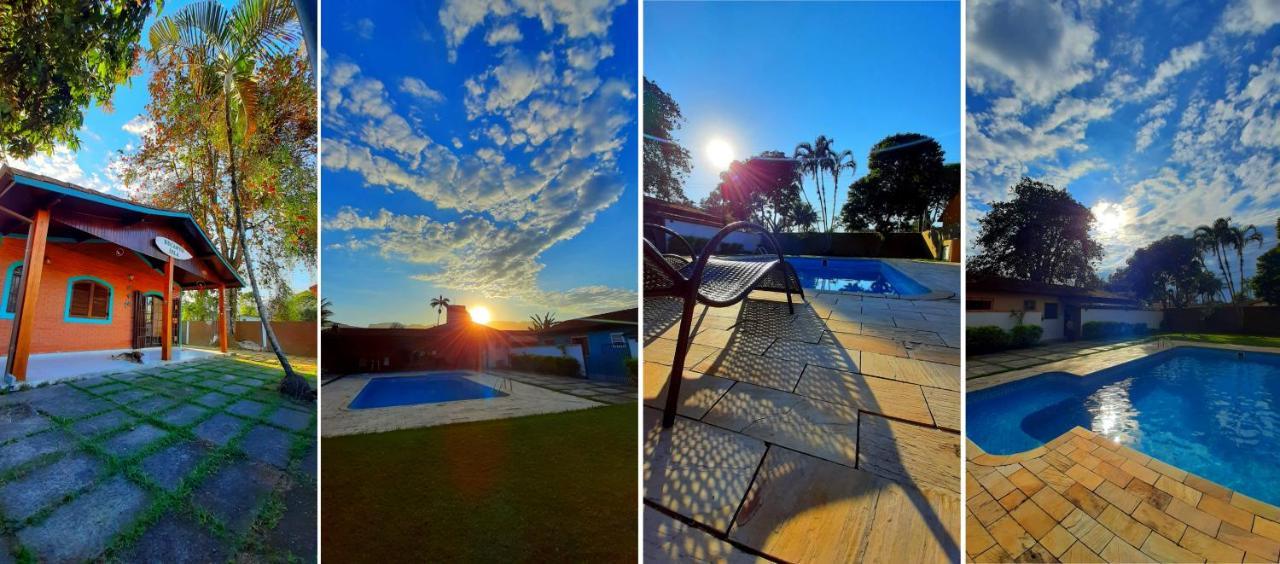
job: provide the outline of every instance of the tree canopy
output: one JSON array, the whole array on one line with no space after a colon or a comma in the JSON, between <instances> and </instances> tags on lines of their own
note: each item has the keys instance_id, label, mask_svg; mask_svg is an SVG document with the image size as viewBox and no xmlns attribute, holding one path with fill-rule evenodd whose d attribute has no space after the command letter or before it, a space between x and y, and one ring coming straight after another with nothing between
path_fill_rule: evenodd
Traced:
<instances>
[{"instance_id":1,"label":"tree canopy","mask_svg":"<svg viewBox=\"0 0 1280 564\"><path fill-rule=\"evenodd\" d=\"M734 161L720 176L720 183L700 205L708 211L733 220L748 220L762 225L774 232L787 231L796 228L806 228L811 224L816 213L806 202L802 201L800 193L800 169L797 162L780 151L764 151L757 156L743 161Z\"/></svg>"},{"instance_id":2,"label":"tree canopy","mask_svg":"<svg viewBox=\"0 0 1280 564\"><path fill-rule=\"evenodd\" d=\"M145 20L151 12L153 2L146 0L103 0L90 2L59 2L25 1L0 3L0 107L0 156L26 158L37 152L48 152L60 143L74 150L79 148L78 130L83 126L83 109L94 103L108 107L116 85L126 81L134 70L140 54L138 43Z\"/></svg>"},{"instance_id":3,"label":"tree canopy","mask_svg":"<svg viewBox=\"0 0 1280 564\"><path fill-rule=\"evenodd\" d=\"M1125 265L1111 275L1108 285L1112 291L1131 293L1138 299L1150 304L1158 303L1165 307L1185 307L1201 300L1210 302L1220 290L1222 282L1206 269L1200 255L1200 250L1196 240L1180 235L1170 235L1137 250L1127 260Z\"/></svg>"},{"instance_id":4,"label":"tree canopy","mask_svg":"<svg viewBox=\"0 0 1280 564\"><path fill-rule=\"evenodd\" d=\"M884 138L871 149L868 159L868 174L850 185L841 217L846 228L868 228L883 233L914 228L923 231L936 222L946 205L960 191L960 168L958 164L945 165L943 148L932 137L914 133L898 133Z\"/></svg>"},{"instance_id":5,"label":"tree canopy","mask_svg":"<svg viewBox=\"0 0 1280 564\"><path fill-rule=\"evenodd\" d=\"M690 152L674 140L674 134L683 124L684 118L676 101L653 81L645 77L643 101L643 173L644 193L662 200L677 203L690 203L683 190L684 182L692 169Z\"/></svg>"},{"instance_id":6,"label":"tree canopy","mask_svg":"<svg viewBox=\"0 0 1280 564\"><path fill-rule=\"evenodd\" d=\"M1274 305L1280 304L1280 247L1276 247L1264 253L1257 259L1255 276L1251 280L1251 285L1257 296Z\"/></svg>"},{"instance_id":7,"label":"tree canopy","mask_svg":"<svg viewBox=\"0 0 1280 564\"><path fill-rule=\"evenodd\" d=\"M979 220L979 232L976 240L979 250L969 263L969 270L980 273L1017 279L1082 287L1095 287L1100 283L1095 269L1103 254L1102 246L1089 234L1095 219L1091 211L1062 189L1024 177L1013 189L1014 197L1008 201L990 203L991 210Z\"/></svg>"}]
</instances>

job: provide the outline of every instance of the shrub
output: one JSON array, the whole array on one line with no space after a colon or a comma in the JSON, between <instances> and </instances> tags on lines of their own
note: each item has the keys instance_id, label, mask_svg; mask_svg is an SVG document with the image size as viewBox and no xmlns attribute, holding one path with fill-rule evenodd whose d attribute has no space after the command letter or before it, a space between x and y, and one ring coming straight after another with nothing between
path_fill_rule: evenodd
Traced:
<instances>
[{"instance_id":1,"label":"shrub","mask_svg":"<svg viewBox=\"0 0 1280 564\"><path fill-rule=\"evenodd\" d=\"M580 365L576 358L569 357L534 355L512 355L510 358L512 370L570 377L579 377Z\"/></svg>"},{"instance_id":2,"label":"shrub","mask_svg":"<svg viewBox=\"0 0 1280 564\"><path fill-rule=\"evenodd\" d=\"M1111 321L1093 321L1082 324L1082 334L1085 339L1106 339L1121 338L1148 335L1150 331L1145 323L1131 323Z\"/></svg>"},{"instance_id":3,"label":"shrub","mask_svg":"<svg viewBox=\"0 0 1280 564\"><path fill-rule=\"evenodd\" d=\"M1043 332L1043 328L1038 325L1026 325L1020 324L1012 328L1010 335L1010 346L1013 348L1023 348L1030 347L1038 343L1042 336Z\"/></svg>"},{"instance_id":4,"label":"shrub","mask_svg":"<svg viewBox=\"0 0 1280 564\"><path fill-rule=\"evenodd\" d=\"M631 382L636 382L638 374L638 360L632 356L623 360L624 367L627 375Z\"/></svg>"},{"instance_id":5,"label":"shrub","mask_svg":"<svg viewBox=\"0 0 1280 564\"><path fill-rule=\"evenodd\" d=\"M1009 347L1011 338L1008 332L996 326L966 327L966 343L968 352L975 354L981 354L1003 350Z\"/></svg>"}]
</instances>

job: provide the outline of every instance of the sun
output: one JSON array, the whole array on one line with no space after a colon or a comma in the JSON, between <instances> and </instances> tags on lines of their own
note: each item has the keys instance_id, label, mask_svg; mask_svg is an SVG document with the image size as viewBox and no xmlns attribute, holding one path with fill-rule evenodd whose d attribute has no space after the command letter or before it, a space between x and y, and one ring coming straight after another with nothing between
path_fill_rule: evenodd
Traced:
<instances>
[{"instance_id":1,"label":"sun","mask_svg":"<svg viewBox=\"0 0 1280 564\"><path fill-rule=\"evenodd\" d=\"M734 149L728 142L721 138L712 139L706 148L709 161L719 171L727 169L735 158Z\"/></svg>"},{"instance_id":2,"label":"sun","mask_svg":"<svg viewBox=\"0 0 1280 564\"><path fill-rule=\"evenodd\" d=\"M468 310L473 322L486 325L491 321L491 314L488 308L484 306L477 306Z\"/></svg>"},{"instance_id":3,"label":"sun","mask_svg":"<svg viewBox=\"0 0 1280 564\"><path fill-rule=\"evenodd\" d=\"M1127 223L1127 215L1120 204L1103 201L1099 201L1091 210L1095 218L1095 225L1099 234L1105 236L1111 236L1119 234L1123 230Z\"/></svg>"}]
</instances>

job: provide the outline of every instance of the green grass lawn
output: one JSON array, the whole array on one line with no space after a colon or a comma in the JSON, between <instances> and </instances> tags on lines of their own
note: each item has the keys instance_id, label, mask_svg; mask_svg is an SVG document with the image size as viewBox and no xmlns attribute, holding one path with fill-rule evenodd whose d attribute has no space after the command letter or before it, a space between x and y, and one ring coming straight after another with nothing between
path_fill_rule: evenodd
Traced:
<instances>
[{"instance_id":1,"label":"green grass lawn","mask_svg":"<svg viewBox=\"0 0 1280 564\"><path fill-rule=\"evenodd\" d=\"M1206 334L1162 333L1161 337L1180 340L1220 344L1229 344L1249 346L1272 347L1280 347L1280 337L1222 334Z\"/></svg>"},{"instance_id":2,"label":"green grass lawn","mask_svg":"<svg viewBox=\"0 0 1280 564\"><path fill-rule=\"evenodd\" d=\"M636 405L626 404L578 411L322 440L322 550L324 560L368 562L409 561L599 561L636 562L637 482Z\"/></svg>"}]
</instances>

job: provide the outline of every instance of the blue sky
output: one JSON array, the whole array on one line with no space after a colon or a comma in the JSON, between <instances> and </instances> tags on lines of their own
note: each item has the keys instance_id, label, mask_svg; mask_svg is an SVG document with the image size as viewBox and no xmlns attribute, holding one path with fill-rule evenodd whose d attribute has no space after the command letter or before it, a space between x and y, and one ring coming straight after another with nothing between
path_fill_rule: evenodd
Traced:
<instances>
[{"instance_id":1,"label":"blue sky","mask_svg":"<svg viewBox=\"0 0 1280 564\"><path fill-rule=\"evenodd\" d=\"M120 180L118 164L119 152L132 153L141 143L141 136L149 126L143 115L150 98L147 87L151 74L150 66L143 61L142 74L133 77L128 83L117 86L113 95L111 112L97 106L84 109L83 127L79 130L80 148L76 152L61 144L48 154L36 154L26 160L9 159L13 166L118 196L130 197L130 192ZM305 290L317 281L312 268L297 266L288 271L289 284L294 292ZM149 27L158 17L175 13L192 2L180 0L166 1L164 11L150 16L141 36L144 47Z\"/></svg>"},{"instance_id":2,"label":"blue sky","mask_svg":"<svg viewBox=\"0 0 1280 564\"><path fill-rule=\"evenodd\" d=\"M435 323L428 299L443 294L457 304L488 307L496 320L519 321L548 310L561 319L636 306L637 163L636 3L613 0L582 1L570 9L554 4L529 8L502 0L421 3L326 1L323 8L322 192L324 295L332 301L336 321L357 325L394 321L412 324Z\"/></svg>"},{"instance_id":3,"label":"blue sky","mask_svg":"<svg viewBox=\"0 0 1280 564\"><path fill-rule=\"evenodd\" d=\"M1023 174L1064 188L1101 218L1095 233L1107 251L1099 272L1106 277L1138 248L1170 233L1189 235L1196 226L1230 215L1237 223L1256 224L1267 238L1262 247L1251 247L1246 254L1246 274L1253 275L1256 255L1277 245L1274 223L1280 214L1280 24L1280 5L1273 0L1171 1L1112 0L1019 4L1003 0L982 0L969 3L967 99L967 177L969 237L976 235L976 220L988 209L987 202L1008 198L1008 190Z\"/></svg>"},{"instance_id":4,"label":"blue sky","mask_svg":"<svg viewBox=\"0 0 1280 564\"><path fill-rule=\"evenodd\" d=\"M723 3L647 2L644 9L645 77L654 81L675 99L687 121L675 137L691 152L694 168L685 186L686 196L698 202L718 184L719 172L708 157L707 145L718 137L730 143L739 159L770 149L791 153L796 144L824 134L835 139L837 149L851 149L858 164L856 174L841 176L841 202L849 182L864 175L868 151L878 140L901 131L931 135L943 146L948 162L959 162L961 121L960 8L956 2L900 3L896 2L834 3Z\"/></svg>"}]
</instances>

